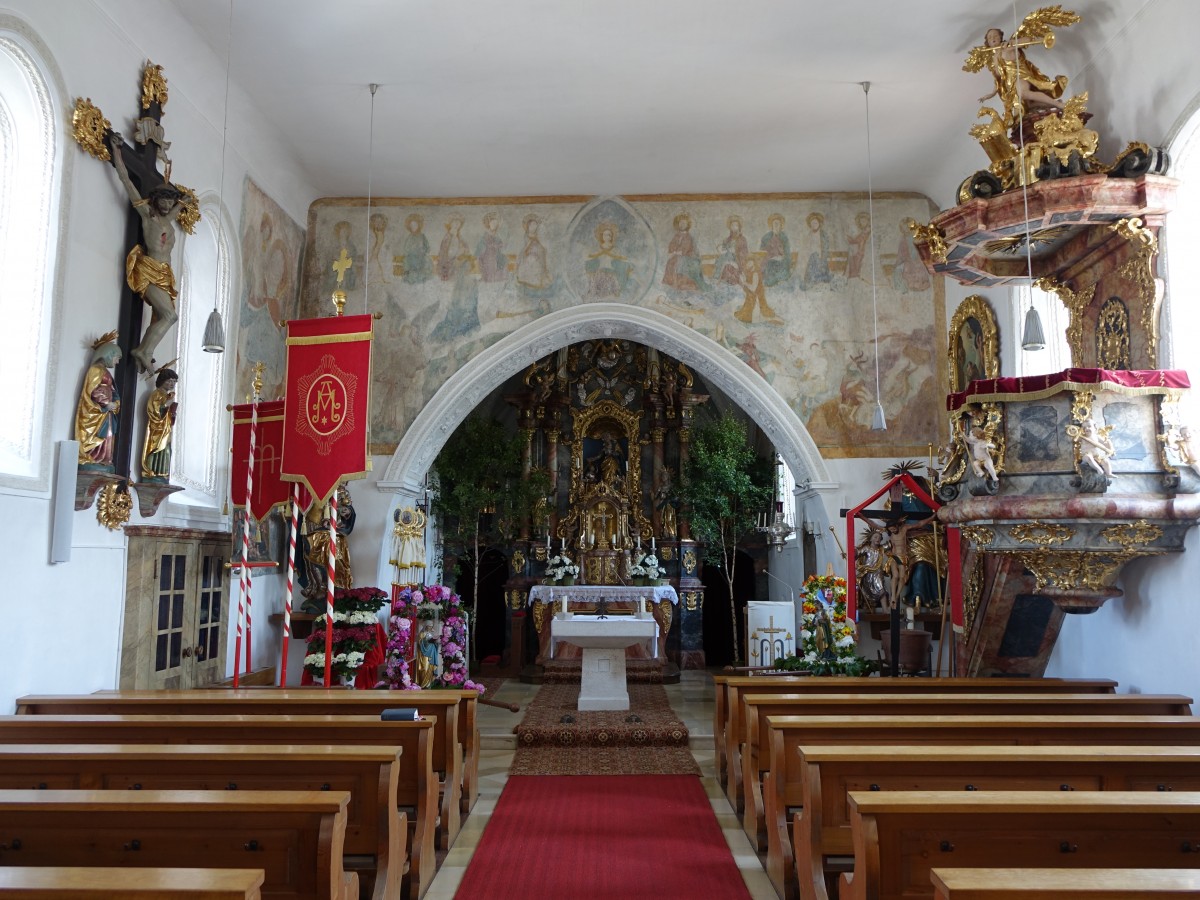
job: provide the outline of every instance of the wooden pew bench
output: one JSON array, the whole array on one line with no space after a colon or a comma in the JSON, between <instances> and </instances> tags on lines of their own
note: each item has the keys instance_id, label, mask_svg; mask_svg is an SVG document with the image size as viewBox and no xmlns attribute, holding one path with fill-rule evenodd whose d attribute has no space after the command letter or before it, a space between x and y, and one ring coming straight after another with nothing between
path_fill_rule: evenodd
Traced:
<instances>
[{"instance_id":1,"label":"wooden pew bench","mask_svg":"<svg viewBox=\"0 0 1200 900\"><path fill-rule=\"evenodd\" d=\"M416 691L359 691L317 688L288 689L258 688L232 690L110 691L78 695L32 695L17 699L17 714L122 714L253 715L276 714L309 715L379 715L385 708L410 707L440 723L434 737L433 756L435 770L440 773L439 792L442 802L442 821L447 823L446 835L439 835L440 849L447 850L456 838L462 819L450 816L451 803L457 803L462 815L468 814L478 796L478 693L474 691L442 690Z\"/></svg>"},{"instance_id":2,"label":"wooden pew bench","mask_svg":"<svg viewBox=\"0 0 1200 900\"><path fill-rule=\"evenodd\" d=\"M778 892L789 900L798 894L806 900L828 900L827 886L836 870L828 858L853 855L848 791L947 790L1200 791L1200 747L1045 746L842 745L800 747L800 811L794 814L791 838L775 799L770 798L768 871Z\"/></svg>"},{"instance_id":3,"label":"wooden pew bench","mask_svg":"<svg viewBox=\"0 0 1200 900\"><path fill-rule=\"evenodd\" d=\"M407 847L407 821L397 807L401 752L395 747L348 747L324 745L263 746L131 744L119 745L0 744L0 789L181 790L262 790L345 791L350 795L343 851L344 867L358 872L365 897L383 900L401 895Z\"/></svg>"},{"instance_id":4,"label":"wooden pew bench","mask_svg":"<svg viewBox=\"0 0 1200 900\"><path fill-rule=\"evenodd\" d=\"M0 867L0 898L7 900L107 900L114 897L131 900L250 900L259 900L264 877L262 869L152 868L79 867Z\"/></svg>"},{"instance_id":5,"label":"wooden pew bench","mask_svg":"<svg viewBox=\"0 0 1200 900\"><path fill-rule=\"evenodd\" d=\"M1200 832L1200 794L1144 792L976 792L954 791L902 792L854 792L850 793L854 847L854 872L840 876L839 900L918 900L935 897L930 871L936 867L1014 866L1057 868L1200 868L1197 836Z\"/></svg>"},{"instance_id":6,"label":"wooden pew bench","mask_svg":"<svg viewBox=\"0 0 1200 900\"><path fill-rule=\"evenodd\" d=\"M77 716L49 715L0 716L0 744L237 744L306 745L316 741L341 746L385 746L400 749L397 804L408 820L409 870L405 876L409 896L420 897L426 892L436 870L435 834L438 818L437 778L433 769L431 749L436 722L427 718L416 722L384 722L373 716L165 716L107 715Z\"/></svg>"},{"instance_id":7,"label":"wooden pew bench","mask_svg":"<svg viewBox=\"0 0 1200 900\"><path fill-rule=\"evenodd\" d=\"M744 729L742 752L744 806L743 827L760 852L767 849L762 779L769 766L769 755L762 742L766 735L765 720L770 716L824 716L883 715L924 717L930 715L1053 715L1067 717L1080 715L1143 716L1190 716L1191 698L1178 695L1039 694L902 694L888 695L866 694L745 694L742 698Z\"/></svg>"},{"instance_id":8,"label":"wooden pew bench","mask_svg":"<svg viewBox=\"0 0 1200 900\"><path fill-rule=\"evenodd\" d=\"M262 897L322 900L357 900L359 887L356 874L343 871L343 843L349 794L341 791L138 791L0 790L0 857L0 866L62 866L255 868L264 870Z\"/></svg>"},{"instance_id":9,"label":"wooden pew bench","mask_svg":"<svg viewBox=\"0 0 1200 900\"><path fill-rule=\"evenodd\" d=\"M741 795L741 767L739 745L742 740L741 715L741 695L748 693L1040 693L1115 693L1117 682L1106 679L1012 678L911 678L714 675L714 735L717 772L730 803L739 814L745 809Z\"/></svg>"},{"instance_id":10,"label":"wooden pew bench","mask_svg":"<svg viewBox=\"0 0 1200 900\"><path fill-rule=\"evenodd\" d=\"M1200 895L1200 871L1180 869L1066 869L994 868L938 868L931 871L936 900L1087 900L1163 900Z\"/></svg>"}]
</instances>

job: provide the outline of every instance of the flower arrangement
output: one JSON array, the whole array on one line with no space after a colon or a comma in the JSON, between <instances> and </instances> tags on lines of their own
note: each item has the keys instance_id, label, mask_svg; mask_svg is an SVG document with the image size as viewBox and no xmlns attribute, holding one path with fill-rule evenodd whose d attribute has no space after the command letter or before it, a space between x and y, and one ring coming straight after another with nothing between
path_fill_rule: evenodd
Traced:
<instances>
[{"instance_id":1,"label":"flower arrangement","mask_svg":"<svg viewBox=\"0 0 1200 900\"><path fill-rule=\"evenodd\" d=\"M569 577L574 578L579 575L579 569L565 553L561 553L548 560L546 572L546 576L556 582L560 582Z\"/></svg>"},{"instance_id":2,"label":"flower arrangement","mask_svg":"<svg viewBox=\"0 0 1200 900\"><path fill-rule=\"evenodd\" d=\"M468 643L468 625L461 597L444 585L429 585L421 587L406 587L396 593L392 603L384 674L379 686L395 689L420 690L422 685L413 678L416 653L416 634L421 628L416 622L433 623L437 652L441 665L430 687L483 691L484 687L470 680L466 655Z\"/></svg>"},{"instance_id":3,"label":"flower arrangement","mask_svg":"<svg viewBox=\"0 0 1200 900\"><path fill-rule=\"evenodd\" d=\"M659 579L666 575L666 569L660 566L657 556L653 553L643 557L638 566L634 567L642 569L642 575L650 579Z\"/></svg>"},{"instance_id":4,"label":"flower arrangement","mask_svg":"<svg viewBox=\"0 0 1200 900\"><path fill-rule=\"evenodd\" d=\"M350 681L363 663L367 651L375 643L378 611L386 600L386 592L374 587L350 589L339 588L335 590L333 621L333 643L331 661L331 677L336 676ZM308 651L304 659L304 668L316 678L325 678L326 615L322 614L313 621L313 629L307 641Z\"/></svg>"},{"instance_id":5,"label":"flower arrangement","mask_svg":"<svg viewBox=\"0 0 1200 900\"><path fill-rule=\"evenodd\" d=\"M815 675L829 675L833 674L862 675L869 674L877 665L873 662L857 655L857 627L847 614L847 587L845 579L831 575L819 576L813 575L806 579L801 603L800 644L798 655L782 662L781 668L806 670Z\"/></svg>"}]
</instances>

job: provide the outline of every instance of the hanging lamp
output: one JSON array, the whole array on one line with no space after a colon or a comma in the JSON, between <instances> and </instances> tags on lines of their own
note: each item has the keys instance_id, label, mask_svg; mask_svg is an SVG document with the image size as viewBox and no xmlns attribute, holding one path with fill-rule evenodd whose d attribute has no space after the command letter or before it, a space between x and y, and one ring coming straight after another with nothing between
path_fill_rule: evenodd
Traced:
<instances>
[{"instance_id":1,"label":"hanging lamp","mask_svg":"<svg viewBox=\"0 0 1200 900\"><path fill-rule=\"evenodd\" d=\"M214 308L210 314L205 326L202 342L202 351L212 353L223 353L225 349L226 337L222 319L218 306L220 294L220 252L223 245L224 207L223 199L228 122L229 93L231 68L234 0L230 0L227 36L225 87L223 119L218 211L218 234L217 245L218 259L215 276L217 283L214 293Z\"/></svg>"}]
</instances>

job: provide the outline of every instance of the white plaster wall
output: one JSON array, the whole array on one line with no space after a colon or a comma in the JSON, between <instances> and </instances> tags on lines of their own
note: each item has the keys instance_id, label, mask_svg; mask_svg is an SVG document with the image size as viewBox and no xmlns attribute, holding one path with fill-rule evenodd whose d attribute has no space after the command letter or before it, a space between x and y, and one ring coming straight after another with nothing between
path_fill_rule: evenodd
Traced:
<instances>
[{"instance_id":1,"label":"white plaster wall","mask_svg":"<svg viewBox=\"0 0 1200 900\"><path fill-rule=\"evenodd\" d=\"M220 194L225 62L198 39L170 5L144 0L7 0L0 11L24 21L45 48L62 76L66 95L58 98L68 118L75 96L91 97L118 130L128 134L137 108L142 67L148 58L164 66L171 91L163 120L174 163L173 178L202 193ZM11 661L0 684L0 713L12 712L14 698L32 692L89 691L116 686L125 584L125 534L107 531L97 523L95 509L70 513L73 525L71 561L50 565L51 493L0 491L0 514L8 523L9 557L15 570L0 600ZM63 288L59 303L58 380L48 404L52 441L71 439L77 398L92 338L114 327L123 277L123 233L128 201L110 167L88 157L68 138L73 173L64 188L69 200ZM243 181L247 173L301 223L314 194L292 151L276 137L262 111L236 86L231 90L223 199L233 222L239 221ZM281 605L282 575L255 578L256 618L262 625L255 642L255 666L270 664L277 658L278 643L267 636L266 615ZM166 505L152 521L141 520L135 508L131 523L227 529L222 511ZM164 347L175 341L173 332L164 339ZM213 398L223 406L229 398Z\"/></svg>"}]
</instances>

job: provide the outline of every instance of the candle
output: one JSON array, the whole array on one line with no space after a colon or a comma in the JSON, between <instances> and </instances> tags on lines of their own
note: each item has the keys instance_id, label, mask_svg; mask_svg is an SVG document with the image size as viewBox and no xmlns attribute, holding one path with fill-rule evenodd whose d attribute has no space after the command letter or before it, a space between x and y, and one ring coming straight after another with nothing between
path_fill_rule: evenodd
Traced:
<instances>
[{"instance_id":1,"label":"candle","mask_svg":"<svg viewBox=\"0 0 1200 900\"><path fill-rule=\"evenodd\" d=\"M551 548L551 538L548 527L547 525L546 542L546 548L548 552Z\"/></svg>"},{"instance_id":2,"label":"candle","mask_svg":"<svg viewBox=\"0 0 1200 900\"><path fill-rule=\"evenodd\" d=\"M561 602L561 612L565 615L568 611L568 599L566 595L563 595Z\"/></svg>"},{"instance_id":3,"label":"candle","mask_svg":"<svg viewBox=\"0 0 1200 900\"><path fill-rule=\"evenodd\" d=\"M656 540L654 536L652 536L651 541L651 552L654 553L656 549L656 544L655 542Z\"/></svg>"},{"instance_id":4,"label":"candle","mask_svg":"<svg viewBox=\"0 0 1200 900\"><path fill-rule=\"evenodd\" d=\"M638 534L636 540L636 547L640 552L641 548L641 545L640 534Z\"/></svg>"}]
</instances>

